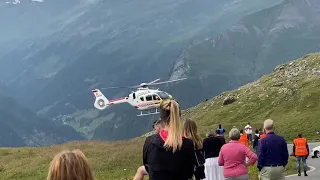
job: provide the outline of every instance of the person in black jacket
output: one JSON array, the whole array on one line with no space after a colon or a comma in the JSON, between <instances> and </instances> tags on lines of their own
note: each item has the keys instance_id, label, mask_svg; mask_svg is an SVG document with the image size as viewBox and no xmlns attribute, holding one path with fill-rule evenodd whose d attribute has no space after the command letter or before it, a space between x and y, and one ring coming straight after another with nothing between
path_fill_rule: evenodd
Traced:
<instances>
[{"instance_id":1,"label":"person in black jacket","mask_svg":"<svg viewBox=\"0 0 320 180\"><path fill-rule=\"evenodd\" d=\"M152 135L149 139L145 142L143 150L143 163L149 175L149 180L187 180L192 178L194 171L194 167L196 163L196 160L194 152L194 146L192 140L186 138L182 136L183 130L183 124L180 118L181 114L180 110L179 105L175 100L167 99L160 104L160 118L166 122L165 129L160 131L160 133Z\"/></svg>"},{"instance_id":2,"label":"person in black jacket","mask_svg":"<svg viewBox=\"0 0 320 180\"><path fill-rule=\"evenodd\" d=\"M205 161L204 156L202 150L202 140L199 135L197 130L197 126L196 122L188 118L184 124L184 136L192 140L195 147L195 154L197 158L197 162L196 169L194 175L196 180L204 179L205 178L204 165Z\"/></svg>"},{"instance_id":3,"label":"person in black jacket","mask_svg":"<svg viewBox=\"0 0 320 180\"><path fill-rule=\"evenodd\" d=\"M205 157L205 172L206 180L224 180L223 167L218 165L218 160L220 151L222 147L225 143L226 142L221 140L221 139L222 138L217 136L215 131L211 130L210 130L207 137L203 141L203 149Z\"/></svg>"},{"instance_id":4,"label":"person in black jacket","mask_svg":"<svg viewBox=\"0 0 320 180\"><path fill-rule=\"evenodd\" d=\"M259 132L259 131L257 128L255 131L255 134L253 142L253 148L255 153L257 154L258 152L258 145L260 137Z\"/></svg>"},{"instance_id":5,"label":"person in black jacket","mask_svg":"<svg viewBox=\"0 0 320 180\"><path fill-rule=\"evenodd\" d=\"M146 170L145 166L140 166L137 170L137 171L133 179L134 180L143 180L145 175L149 175L148 174ZM161 130L165 128L165 124L166 124L163 119L162 121L161 119L159 120L154 121L153 126L152 126L154 130L154 133L160 133ZM150 140L150 136L148 136L145 141L149 141Z\"/></svg>"}]
</instances>

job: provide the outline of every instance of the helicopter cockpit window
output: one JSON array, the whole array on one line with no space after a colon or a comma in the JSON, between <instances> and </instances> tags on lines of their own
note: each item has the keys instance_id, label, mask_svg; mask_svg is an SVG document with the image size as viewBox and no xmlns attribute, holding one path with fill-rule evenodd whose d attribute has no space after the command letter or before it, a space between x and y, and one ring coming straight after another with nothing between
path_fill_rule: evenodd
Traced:
<instances>
[{"instance_id":1,"label":"helicopter cockpit window","mask_svg":"<svg viewBox=\"0 0 320 180\"><path fill-rule=\"evenodd\" d=\"M146 101L152 101L152 97L153 96L150 95L146 96Z\"/></svg>"},{"instance_id":2,"label":"helicopter cockpit window","mask_svg":"<svg viewBox=\"0 0 320 180\"><path fill-rule=\"evenodd\" d=\"M160 100L159 96L155 94L153 96L153 100Z\"/></svg>"},{"instance_id":3,"label":"helicopter cockpit window","mask_svg":"<svg viewBox=\"0 0 320 180\"><path fill-rule=\"evenodd\" d=\"M144 101L144 97L140 97L140 100L143 101Z\"/></svg>"},{"instance_id":4,"label":"helicopter cockpit window","mask_svg":"<svg viewBox=\"0 0 320 180\"><path fill-rule=\"evenodd\" d=\"M158 96L159 95L161 99L169 99L170 98L169 95L163 92L158 92Z\"/></svg>"}]
</instances>

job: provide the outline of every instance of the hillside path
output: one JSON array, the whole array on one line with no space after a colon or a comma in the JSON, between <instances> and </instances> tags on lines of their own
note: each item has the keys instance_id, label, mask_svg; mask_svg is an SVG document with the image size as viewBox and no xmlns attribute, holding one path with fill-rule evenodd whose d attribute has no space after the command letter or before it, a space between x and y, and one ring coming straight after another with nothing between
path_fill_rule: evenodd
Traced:
<instances>
[{"instance_id":1,"label":"hillside path","mask_svg":"<svg viewBox=\"0 0 320 180\"><path fill-rule=\"evenodd\" d=\"M304 178L303 173L301 177L297 176L297 174L287 176L286 179L293 180L302 180L300 179L309 180L320 180L320 159L318 158L312 159L311 156L307 159L307 165L312 166L311 169L310 169L307 177L305 177ZM315 147L320 145L320 142L316 142L318 143L309 143L310 153L311 151L311 149ZM288 149L290 154L292 151L292 144L288 144ZM303 169L303 166L302 167Z\"/></svg>"}]
</instances>

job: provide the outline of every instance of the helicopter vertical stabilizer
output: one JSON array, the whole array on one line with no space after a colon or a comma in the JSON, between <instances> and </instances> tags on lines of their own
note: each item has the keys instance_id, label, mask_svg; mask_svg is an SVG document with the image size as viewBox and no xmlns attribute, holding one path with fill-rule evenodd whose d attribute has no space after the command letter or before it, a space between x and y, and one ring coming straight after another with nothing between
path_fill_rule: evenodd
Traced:
<instances>
[{"instance_id":1,"label":"helicopter vertical stabilizer","mask_svg":"<svg viewBox=\"0 0 320 180\"><path fill-rule=\"evenodd\" d=\"M91 91L94 93L95 97L95 101L94 105L97 109L102 110L106 108L107 108L110 103L109 101L103 94L99 89L95 89Z\"/></svg>"}]
</instances>

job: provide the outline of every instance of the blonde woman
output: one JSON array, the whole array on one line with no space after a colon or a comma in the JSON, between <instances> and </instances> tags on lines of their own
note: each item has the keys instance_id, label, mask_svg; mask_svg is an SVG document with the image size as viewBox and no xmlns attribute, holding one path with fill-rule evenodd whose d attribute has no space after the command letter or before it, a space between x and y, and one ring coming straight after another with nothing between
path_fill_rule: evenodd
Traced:
<instances>
[{"instance_id":1,"label":"blonde woman","mask_svg":"<svg viewBox=\"0 0 320 180\"><path fill-rule=\"evenodd\" d=\"M196 122L188 118L184 124L184 136L187 138L191 139L193 142L195 149L196 156L198 161L196 166L196 170L194 174L196 180L204 179L205 178L204 165L205 162L202 149L203 148L202 141L198 133L197 126Z\"/></svg>"},{"instance_id":2,"label":"blonde woman","mask_svg":"<svg viewBox=\"0 0 320 180\"><path fill-rule=\"evenodd\" d=\"M51 162L48 173L47 180L76 180L74 179L81 180L95 180L93 173L85 155L79 150L75 150L73 151L63 151L56 155Z\"/></svg>"},{"instance_id":3,"label":"blonde woman","mask_svg":"<svg viewBox=\"0 0 320 180\"><path fill-rule=\"evenodd\" d=\"M193 142L189 139L183 137L183 124L180 118L181 114L179 104L175 100L167 99L160 104L160 118L165 121L165 128L163 129L157 134L152 135L149 140L145 142L143 150L143 163L149 175L149 179L152 180L166 179L167 180L187 180L192 178L196 161L194 153L194 147Z\"/></svg>"}]
</instances>

